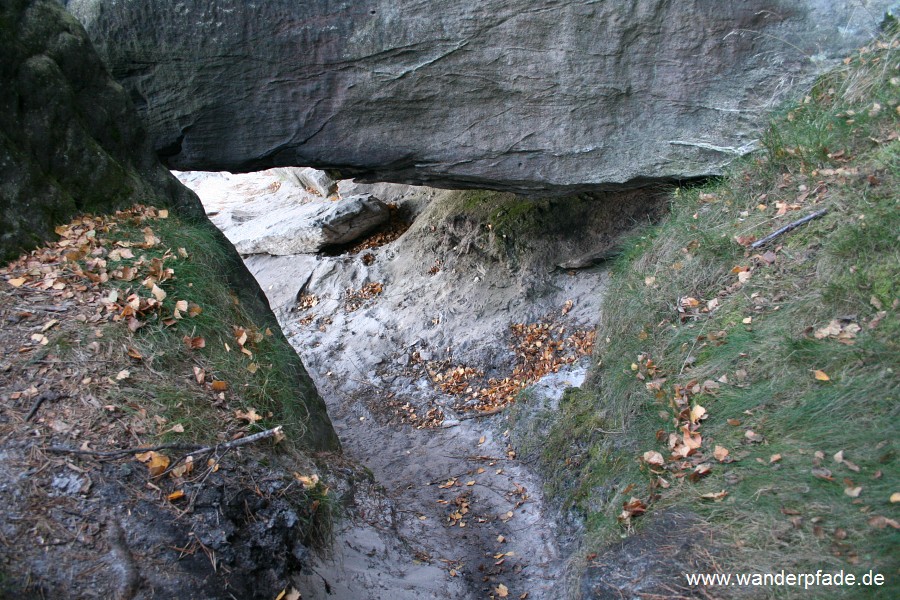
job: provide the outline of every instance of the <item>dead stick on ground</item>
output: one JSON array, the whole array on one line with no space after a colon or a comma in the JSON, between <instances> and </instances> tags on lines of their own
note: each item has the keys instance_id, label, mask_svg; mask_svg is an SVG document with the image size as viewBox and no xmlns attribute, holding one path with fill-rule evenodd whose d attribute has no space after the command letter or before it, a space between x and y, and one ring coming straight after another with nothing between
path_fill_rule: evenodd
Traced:
<instances>
[{"instance_id":1,"label":"dead stick on ground","mask_svg":"<svg viewBox=\"0 0 900 600\"><path fill-rule=\"evenodd\" d=\"M461 421L486 417L502 412L508 406L504 406L485 411L481 411L467 414L460 415L457 420Z\"/></svg>"},{"instance_id":2,"label":"dead stick on ground","mask_svg":"<svg viewBox=\"0 0 900 600\"><path fill-rule=\"evenodd\" d=\"M85 450L60 446L52 446L46 449L49 452L56 453L86 455L95 456L99 458L119 458L127 455L168 449L185 450L196 450L203 447L199 445L185 444L160 444L160 445L145 447L133 447L112 451L107 451Z\"/></svg>"},{"instance_id":3,"label":"dead stick on ground","mask_svg":"<svg viewBox=\"0 0 900 600\"><path fill-rule=\"evenodd\" d=\"M213 446L209 446L198 449L188 453L185 457L214 452L231 449L256 442L271 437L276 437L283 434L283 426L279 426L241 438Z\"/></svg>"},{"instance_id":4,"label":"dead stick on ground","mask_svg":"<svg viewBox=\"0 0 900 600\"><path fill-rule=\"evenodd\" d=\"M213 453L217 453L222 449L226 453L230 450L236 447L252 443L256 441L281 434L282 426L281 426L229 442L214 446L205 447L193 450L183 455L177 460L169 465L170 466L157 477L162 477L174 469L179 464L184 461L189 457L193 458L193 456Z\"/></svg>"},{"instance_id":5,"label":"dead stick on ground","mask_svg":"<svg viewBox=\"0 0 900 600\"><path fill-rule=\"evenodd\" d=\"M503 461L508 460L504 457L497 457L482 455L457 455L443 454L444 457L456 459L460 460L477 461L483 461L487 462L496 461Z\"/></svg>"},{"instance_id":6,"label":"dead stick on ground","mask_svg":"<svg viewBox=\"0 0 900 600\"><path fill-rule=\"evenodd\" d=\"M751 248L756 249L764 245L783 234L788 232L799 226L804 224L814 219L821 217L827 213L829 209L821 209L783 227L762 239L751 244Z\"/></svg>"},{"instance_id":7,"label":"dead stick on ground","mask_svg":"<svg viewBox=\"0 0 900 600\"><path fill-rule=\"evenodd\" d=\"M31 420L35 415L43 402L48 400L53 401L57 400L63 395L55 391L49 391L40 394L34 401L29 412L25 418L26 422Z\"/></svg>"},{"instance_id":8,"label":"dead stick on ground","mask_svg":"<svg viewBox=\"0 0 900 600\"><path fill-rule=\"evenodd\" d=\"M54 446L47 448L48 452L91 455L103 458L113 458L127 455L167 449L185 450L190 451L184 457L230 449L256 442L260 440L282 434L283 426L277 427L248 436L213 446L188 445L184 444L165 444L149 447L135 447L112 451L104 451L84 450L66 447Z\"/></svg>"}]
</instances>

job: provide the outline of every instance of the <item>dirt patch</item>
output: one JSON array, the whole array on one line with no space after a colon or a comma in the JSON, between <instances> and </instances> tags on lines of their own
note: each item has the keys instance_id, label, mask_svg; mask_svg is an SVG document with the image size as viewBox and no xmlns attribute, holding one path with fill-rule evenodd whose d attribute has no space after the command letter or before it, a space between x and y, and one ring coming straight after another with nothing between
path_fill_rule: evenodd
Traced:
<instances>
[{"instance_id":1,"label":"dirt patch","mask_svg":"<svg viewBox=\"0 0 900 600\"><path fill-rule=\"evenodd\" d=\"M5 593L12 597L131 598L168 597L216 597L271 598L291 585L291 576L304 568L311 550L329 542L335 503L317 474L325 468L287 444L277 447L258 421L274 416L257 403L262 416L246 403L253 390L227 383L212 347L215 338L181 336L177 323L193 320L199 333L202 308L224 318L233 301L226 295L225 309L200 293L190 301L174 299L179 290L203 287L202 280L187 281L188 261L195 247L168 250L159 237L165 215L154 209L138 207L109 218L84 217L56 229L63 239L0 269L0 344L4 348L0 372L0 500L6 508L0 523L0 570ZM244 349L264 366L263 333L222 321L217 327L226 331L236 357ZM346 468L339 486L358 475ZM202 445L209 450L190 454Z\"/></svg>"},{"instance_id":2,"label":"dirt patch","mask_svg":"<svg viewBox=\"0 0 900 600\"><path fill-rule=\"evenodd\" d=\"M610 546L600 554L593 554L588 557L586 570L581 582L582 597L598 600L618 600L622 598L663 599L692 598L710 598L708 594L696 586L688 587L685 582L684 573L705 572L710 569L709 552L711 533L693 516L672 511L656 515L645 527L621 542Z\"/></svg>"}]
</instances>

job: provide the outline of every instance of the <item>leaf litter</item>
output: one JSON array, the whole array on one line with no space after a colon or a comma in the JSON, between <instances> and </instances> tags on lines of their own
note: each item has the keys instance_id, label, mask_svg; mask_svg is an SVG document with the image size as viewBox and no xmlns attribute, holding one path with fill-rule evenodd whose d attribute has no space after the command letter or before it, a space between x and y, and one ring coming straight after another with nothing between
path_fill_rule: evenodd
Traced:
<instances>
[{"instance_id":1,"label":"leaf litter","mask_svg":"<svg viewBox=\"0 0 900 600\"><path fill-rule=\"evenodd\" d=\"M557 372L564 366L592 353L595 340L595 331L577 329L569 333L568 326L559 322L556 316L549 316L542 320L528 324L520 323L511 325L509 333L511 339L510 348L517 358L512 373L505 377L484 380L484 373L466 365L448 365L444 362L432 362L427 365L427 370L432 383L443 392L459 398L459 408L469 411L486 412L495 411L513 403L517 394L546 375ZM568 314L572 304L566 304L560 312L564 315Z\"/></svg>"},{"instance_id":2,"label":"leaf litter","mask_svg":"<svg viewBox=\"0 0 900 600\"><path fill-rule=\"evenodd\" d=\"M192 257L185 248L167 249L156 231L155 221L168 215L152 207L137 206L108 216L81 216L55 229L60 238L0 268L0 314L5 321L0 338L6 349L0 367L4 419L0 428L5 440L28 445L31 453L3 469L29 468L36 472L23 499L34 494L46 498L45 484L65 480L53 473L68 472L73 483L50 502L31 502L18 521L19 540L26 546L60 548L77 538L80 548L102 547L104 539L90 514L103 505L110 490L149 502L147 524L192 513L196 496L208 485L242 490L253 470L280 476L266 467L255 466L250 450L241 457L232 452L228 471L220 469L220 456L196 464L188 449L197 445L160 442L158 436L183 436L190 433L181 422L169 423L164 414L166 407L144 391L158 384L171 385L167 378L182 377L208 398L208 408L219 415L217 430L201 432L215 443L225 443L250 436L263 417L252 408L242 409L240 396L210 374L216 371L205 354L206 342L203 337L184 335L184 346L196 359L158 373L153 349L141 338L144 327L168 329L202 315L203 307L187 298L173 297L171 284L178 279L179 265ZM243 354L252 354L262 335L248 325L235 326L230 334ZM129 456L145 473L129 479L106 465L108 460L128 459L129 448L153 448ZM328 494L314 473L315 484L303 487L308 495ZM255 487L257 493L270 494L275 488L268 484ZM22 426L26 411L34 418L30 426ZM219 558L209 553L211 574ZM283 501L273 500L272 510L282 510ZM68 506L68 513L60 513L56 507ZM3 485L0 496L13 489ZM127 233L136 228L137 237Z\"/></svg>"}]
</instances>

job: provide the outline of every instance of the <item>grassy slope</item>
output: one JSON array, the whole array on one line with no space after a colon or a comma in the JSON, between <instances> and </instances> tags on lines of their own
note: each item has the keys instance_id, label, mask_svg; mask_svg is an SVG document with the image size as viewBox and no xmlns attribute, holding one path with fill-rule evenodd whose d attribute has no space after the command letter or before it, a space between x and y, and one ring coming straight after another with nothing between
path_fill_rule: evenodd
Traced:
<instances>
[{"instance_id":1,"label":"grassy slope","mask_svg":"<svg viewBox=\"0 0 900 600\"><path fill-rule=\"evenodd\" d=\"M900 520L900 504L891 504L891 494L900 491L897 430L900 382L900 322L897 317L900 294L900 143L896 135L900 125L900 49L896 38L866 49L819 82L803 101L775 118L759 152L726 177L703 188L676 190L668 218L635 238L617 264L598 333L597 367L585 388L568 395L541 460L548 471L563 474L549 484L557 497L585 516L590 538L598 546L622 533L616 518L631 495L651 503L649 515L635 520L636 527L664 506L676 506L698 514L718 533L718 567L737 572L842 568L862 573L871 568L889 576L883 598L899 593L898 531L872 516ZM672 405L676 385L720 379L719 389L690 396L690 405L703 405L710 415L700 425L703 461L713 464L712 473L692 484L670 460L665 438L677 430ZM762 236L823 207L829 212L756 251L737 243L736 236ZM814 334L833 320L844 317L861 328L850 345ZM640 459L645 451L658 451L667 458L667 468L654 475ZM682 320L676 307L685 296L699 299L698 313ZM665 378L658 393L648 389L647 357ZM736 462L720 463L712 457L716 444L727 448ZM750 278L739 285L734 267L751 267ZM703 500L701 494L728 491L723 502ZM816 464L831 471L834 482L813 475ZM840 450L859 472L831 457ZM672 484L668 489L651 486L659 475ZM758 257L769 250L775 253L774 265ZM814 370L823 370L831 381L816 380ZM762 436L762 441L749 441L747 429ZM862 487L856 500L844 491ZM775 596L790 594L784 588L770 591ZM704 310L716 298L719 307Z\"/></svg>"},{"instance_id":2,"label":"grassy slope","mask_svg":"<svg viewBox=\"0 0 900 600\"><path fill-rule=\"evenodd\" d=\"M148 261L168 255L163 264L165 268L173 268L174 276L161 282L159 287L166 292L162 311L151 316L130 340L152 369L170 374L181 373L182 378L172 378L163 383L159 378L151 378L147 392L164 406L164 416L172 422L190 423L198 442L211 442L220 426L218 412L210 406L201 386L186 386L184 382L193 380L192 367L204 369L206 381L221 380L228 386L228 395L239 402L239 409L254 409L264 418L254 423L253 430L259 430L281 424L291 440L303 438L306 418L303 404L293 395L297 392L289 362L293 351L282 337L266 333L266 324L248 312L219 275L228 267L221 246L209 231L191 224L173 215L167 219L154 221L153 231L162 241L157 247L134 254ZM199 315L184 318L167 327L161 318L172 313L178 299L203 308ZM113 231L117 240L143 241L145 223L130 225L126 222ZM111 284L120 289L123 295L140 288L140 279L129 282L112 279ZM184 336L204 338L205 348L190 351L183 341ZM237 342L236 328L247 330L250 339L244 345L252 356L242 352ZM180 258L176 248L187 248L188 258ZM136 260L122 260L121 265L126 266ZM150 295L145 288L141 295Z\"/></svg>"}]
</instances>

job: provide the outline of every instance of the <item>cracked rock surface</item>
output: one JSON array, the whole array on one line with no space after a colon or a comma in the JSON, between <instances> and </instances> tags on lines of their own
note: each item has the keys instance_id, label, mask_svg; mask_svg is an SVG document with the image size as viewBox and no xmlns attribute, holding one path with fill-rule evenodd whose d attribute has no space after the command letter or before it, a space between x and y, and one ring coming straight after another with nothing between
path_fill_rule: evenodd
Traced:
<instances>
[{"instance_id":1,"label":"cracked rock surface","mask_svg":"<svg viewBox=\"0 0 900 600\"><path fill-rule=\"evenodd\" d=\"M571 192L590 186L636 185L654 180L717 174L725 163L752 148L773 107L802 91L813 78L870 38L893 0L859 2L754 0L735 2L640 0L625 3L584 0L544 0L526 4L497 0L442 2L434 0L373 0L368 2L203 0L126 2L107 0L70 0L67 7L82 21L113 74L130 93L149 128L153 144L174 169L248 171L280 166L307 165L339 169L345 177L367 176L370 180L436 184L441 187Z\"/></svg>"}]
</instances>

